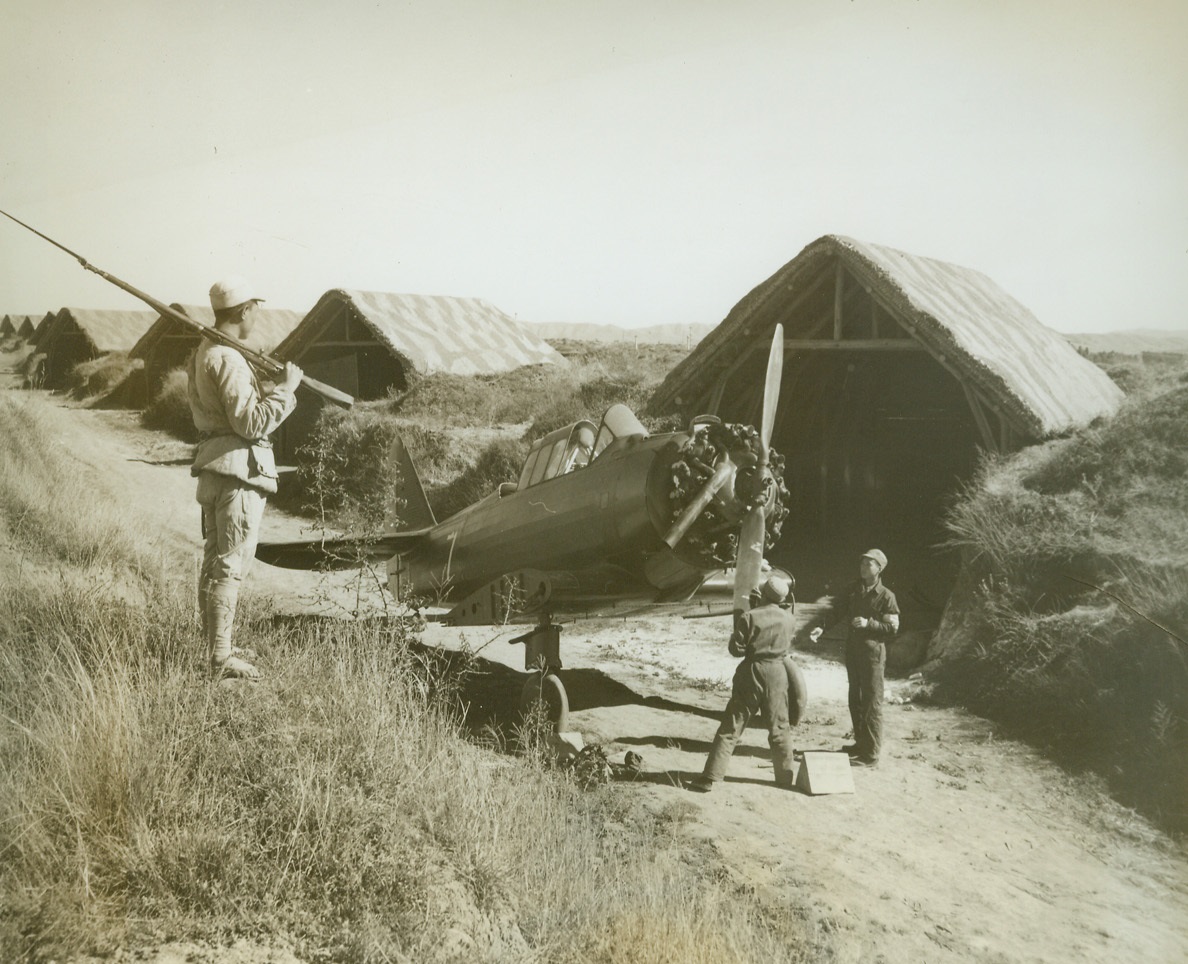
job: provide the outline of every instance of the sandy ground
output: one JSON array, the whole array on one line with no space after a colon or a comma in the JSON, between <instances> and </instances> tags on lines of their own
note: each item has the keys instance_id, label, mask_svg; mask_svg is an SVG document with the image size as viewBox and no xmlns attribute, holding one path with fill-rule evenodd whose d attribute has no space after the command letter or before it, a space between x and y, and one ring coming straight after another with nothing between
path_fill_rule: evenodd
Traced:
<instances>
[{"instance_id":1,"label":"sandy ground","mask_svg":"<svg viewBox=\"0 0 1188 964\"><path fill-rule=\"evenodd\" d=\"M884 759L878 769L853 771L854 793L814 796L774 788L764 730L749 729L724 784L708 795L691 794L682 784L699 772L726 698L734 662L725 652L726 618L688 619L669 615L573 622L563 632L564 679L571 699L570 729L605 745L614 761L631 749L643 755L644 769L637 781L617 785L647 806L682 818L690 838L709 841L735 879L758 893L776 894L827 932L838 961L1177 961L1188 959L1188 862L1182 849L1084 781L1076 781L1029 749L997 738L991 725L964 712L913 704L911 681L889 680ZM60 443L111 484L116 497L131 499L166 548L199 557L198 513L185 459L187 447L139 427L131 413L84 410L57 401ZM844 674L835 646L825 645L816 655L800 654L811 702L795 738L802 749L838 750L848 733ZM517 687L523 672L523 649L506 641L520 629L459 629L430 623L423 638L432 645L478 649L491 671ZM256 565L248 588L283 612L303 612L333 596L352 606L350 591L319 589L317 577ZM303 524L270 508L264 538L298 538ZM164 948L139 959L223 960L218 950Z\"/></svg>"}]
</instances>

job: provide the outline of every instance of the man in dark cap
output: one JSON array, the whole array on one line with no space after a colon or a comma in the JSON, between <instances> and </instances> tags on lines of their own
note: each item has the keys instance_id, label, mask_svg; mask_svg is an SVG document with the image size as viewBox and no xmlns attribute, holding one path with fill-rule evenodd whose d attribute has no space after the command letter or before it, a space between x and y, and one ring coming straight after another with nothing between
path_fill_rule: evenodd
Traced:
<instances>
[{"instance_id":1,"label":"man in dark cap","mask_svg":"<svg viewBox=\"0 0 1188 964\"><path fill-rule=\"evenodd\" d=\"M852 766L868 767L877 765L882 744L882 704L886 658L886 641L895 636L899 628L899 609L895 595L881 583L881 575L889 561L881 550L871 549L859 558L859 579L845 595L838 618L849 620L845 657L849 687L848 692L854 739L854 743L842 748L850 755ZM818 640L825 629L818 625L809 635L813 641Z\"/></svg>"},{"instance_id":2,"label":"man in dark cap","mask_svg":"<svg viewBox=\"0 0 1188 964\"><path fill-rule=\"evenodd\" d=\"M752 609L736 615L734 630L728 642L730 655L743 657L733 676L732 692L701 776L689 784L691 790L708 793L724 777L736 744L753 716L763 715L768 722L776 785L791 787L794 775L794 753L789 716L789 683L784 661L790 650L795 626L791 607L782 605L791 596L792 584L784 576L770 575L751 597Z\"/></svg>"}]
</instances>

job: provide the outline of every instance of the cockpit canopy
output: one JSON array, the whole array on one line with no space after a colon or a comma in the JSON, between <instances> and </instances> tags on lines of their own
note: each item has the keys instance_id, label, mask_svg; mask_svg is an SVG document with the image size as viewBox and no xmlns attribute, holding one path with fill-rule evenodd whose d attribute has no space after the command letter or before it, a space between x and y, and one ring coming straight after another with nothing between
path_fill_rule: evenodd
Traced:
<instances>
[{"instance_id":1,"label":"cockpit canopy","mask_svg":"<svg viewBox=\"0 0 1188 964\"><path fill-rule=\"evenodd\" d=\"M586 466L619 440L646 435L646 430L632 411L626 405L616 404L608 408L599 427L589 420L582 420L554 431L534 442L525 460L518 482L519 489L532 486Z\"/></svg>"}]
</instances>

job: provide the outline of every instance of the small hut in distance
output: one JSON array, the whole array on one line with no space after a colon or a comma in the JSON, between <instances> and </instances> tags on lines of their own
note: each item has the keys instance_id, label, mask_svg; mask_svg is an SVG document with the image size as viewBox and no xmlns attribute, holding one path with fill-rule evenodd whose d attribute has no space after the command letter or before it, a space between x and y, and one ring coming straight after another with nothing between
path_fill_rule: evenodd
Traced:
<instances>
[{"instance_id":1,"label":"small hut in distance","mask_svg":"<svg viewBox=\"0 0 1188 964\"><path fill-rule=\"evenodd\" d=\"M132 374L124 399L131 407L143 407L158 394L169 372L183 365L202 337L199 332L169 317L158 315L155 321L130 350L130 357L144 361L144 370ZM247 342L250 348L269 354L301 322L301 314L295 311L260 307L256 311L254 328ZM209 327L214 326L214 312L210 307L175 304L169 306L186 316Z\"/></svg>"},{"instance_id":2,"label":"small hut in distance","mask_svg":"<svg viewBox=\"0 0 1188 964\"><path fill-rule=\"evenodd\" d=\"M16 332L17 336L23 339L27 342L33 334L35 329L35 324L32 316L26 315L16 328Z\"/></svg>"},{"instance_id":3,"label":"small hut in distance","mask_svg":"<svg viewBox=\"0 0 1188 964\"><path fill-rule=\"evenodd\" d=\"M155 315L152 311L129 311L62 308L38 343L39 351L45 354L44 387L52 389L62 388L67 384L72 369L78 364L112 352L130 350L153 322Z\"/></svg>"},{"instance_id":4,"label":"small hut in distance","mask_svg":"<svg viewBox=\"0 0 1188 964\"><path fill-rule=\"evenodd\" d=\"M0 321L0 337L14 336L17 332L11 315L5 315Z\"/></svg>"},{"instance_id":5,"label":"small hut in distance","mask_svg":"<svg viewBox=\"0 0 1188 964\"><path fill-rule=\"evenodd\" d=\"M41 342L48 333L56 316L55 312L49 311L35 326L29 343L39 347Z\"/></svg>"},{"instance_id":6,"label":"small hut in distance","mask_svg":"<svg viewBox=\"0 0 1188 964\"><path fill-rule=\"evenodd\" d=\"M535 364L566 364L565 359L528 326L520 323L482 299L333 289L325 293L292 333L276 348L275 357L298 364L307 374L360 400L372 400L406 389L414 377L431 373L470 375L495 373ZM308 436L320 410L320 398L303 390L302 403L281 427L277 441L281 455L287 459Z\"/></svg>"}]
</instances>

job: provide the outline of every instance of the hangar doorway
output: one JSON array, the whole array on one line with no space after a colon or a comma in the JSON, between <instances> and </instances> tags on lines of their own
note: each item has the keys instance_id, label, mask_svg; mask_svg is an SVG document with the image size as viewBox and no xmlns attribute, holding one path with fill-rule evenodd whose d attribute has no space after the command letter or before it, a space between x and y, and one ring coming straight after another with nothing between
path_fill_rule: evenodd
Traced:
<instances>
[{"instance_id":1,"label":"hangar doorway","mask_svg":"<svg viewBox=\"0 0 1188 964\"><path fill-rule=\"evenodd\" d=\"M830 591L836 582L856 577L856 555L870 547L882 547L893 560L895 581L903 591L910 581L916 594L943 606L956 573L956 555L943 549L945 510L962 483L971 477L978 461L977 433L966 398L956 379L925 354L842 352L818 352L801 359L789 357L794 379L785 381L772 445L786 458L785 481L790 494L789 515L771 561L791 567L805 597Z\"/></svg>"}]
</instances>

